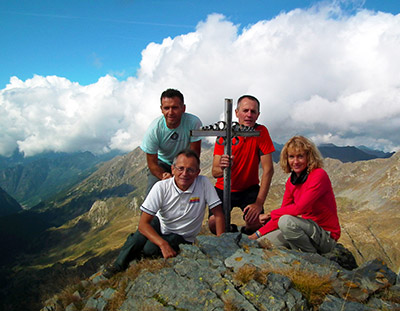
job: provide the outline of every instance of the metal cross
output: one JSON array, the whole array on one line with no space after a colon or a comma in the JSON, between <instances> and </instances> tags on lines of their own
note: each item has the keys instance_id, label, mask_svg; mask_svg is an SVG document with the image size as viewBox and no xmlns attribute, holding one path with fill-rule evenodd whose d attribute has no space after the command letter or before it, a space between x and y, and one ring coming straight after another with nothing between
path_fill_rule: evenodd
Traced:
<instances>
[{"instance_id":1,"label":"metal cross","mask_svg":"<svg viewBox=\"0 0 400 311\"><path fill-rule=\"evenodd\" d=\"M217 136L217 142L219 137L222 137L224 141L224 153L231 157L232 153L232 140L236 139L235 145L239 142L237 136L260 136L260 132L251 127L243 126L236 122L232 123L232 99L225 99L225 121L219 121L212 125L204 126L199 130L191 130L191 136L201 137L210 136ZM231 164L229 167L224 170L224 180L223 203L223 209L225 217L225 227L227 232L230 232L231 208Z\"/></svg>"}]
</instances>

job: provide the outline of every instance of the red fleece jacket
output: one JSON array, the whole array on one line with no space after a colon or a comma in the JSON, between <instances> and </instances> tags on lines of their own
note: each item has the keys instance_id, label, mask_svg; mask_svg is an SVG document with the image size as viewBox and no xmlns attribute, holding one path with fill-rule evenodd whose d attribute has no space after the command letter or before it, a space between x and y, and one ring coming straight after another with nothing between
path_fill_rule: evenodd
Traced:
<instances>
[{"instance_id":1,"label":"red fleece jacket","mask_svg":"<svg viewBox=\"0 0 400 311\"><path fill-rule=\"evenodd\" d=\"M300 216L305 219L310 219L317 223L323 229L330 232L333 239L338 240L341 232L337 213L337 207L331 183L327 174L322 168L318 168L311 171L306 181L302 184L294 185L290 182L290 177L286 183L286 187L281 208L271 211L271 220L258 230L262 236L278 228L278 223L280 216L285 215Z\"/></svg>"}]
</instances>

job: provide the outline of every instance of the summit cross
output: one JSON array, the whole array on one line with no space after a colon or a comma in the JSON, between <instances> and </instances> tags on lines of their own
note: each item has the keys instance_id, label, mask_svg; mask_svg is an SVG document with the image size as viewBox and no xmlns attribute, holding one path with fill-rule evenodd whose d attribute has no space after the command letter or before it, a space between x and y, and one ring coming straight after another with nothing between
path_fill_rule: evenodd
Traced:
<instances>
[{"instance_id":1,"label":"summit cross","mask_svg":"<svg viewBox=\"0 0 400 311\"><path fill-rule=\"evenodd\" d=\"M260 132L255 130L253 127L243 126L236 122L232 123L232 99L225 99L225 121L219 121L212 125L202 126L200 130L191 130L191 136L200 137L213 136L217 136L217 143L219 137L223 137L224 152L230 158L232 154L232 144L236 145L239 142L238 137L260 136ZM224 171L224 180L223 203L223 209L225 217L225 227L227 232L229 232L231 227L231 163ZM235 143L232 142L236 139Z\"/></svg>"}]
</instances>

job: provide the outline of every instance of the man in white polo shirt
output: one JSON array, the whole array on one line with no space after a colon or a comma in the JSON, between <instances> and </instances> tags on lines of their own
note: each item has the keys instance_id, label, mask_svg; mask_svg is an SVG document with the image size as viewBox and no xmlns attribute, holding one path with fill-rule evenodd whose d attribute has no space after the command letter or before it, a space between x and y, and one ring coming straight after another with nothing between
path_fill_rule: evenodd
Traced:
<instances>
[{"instance_id":1,"label":"man in white polo shirt","mask_svg":"<svg viewBox=\"0 0 400 311\"><path fill-rule=\"evenodd\" d=\"M206 203L216 219L217 235L221 235L225 230L225 222L220 200L213 186L205 176L199 176L200 170L200 161L196 152L192 150L183 150L177 154L171 167L173 177L156 183L151 190L141 206L142 214L139 221L138 231L130 235L122 248L118 257L112 266L106 269L102 274L108 278L118 272L125 270L128 266L130 261L143 255L153 257L162 255L165 259L176 256L179 249L179 244L186 243L193 243L201 228L205 213Z\"/></svg>"}]
</instances>

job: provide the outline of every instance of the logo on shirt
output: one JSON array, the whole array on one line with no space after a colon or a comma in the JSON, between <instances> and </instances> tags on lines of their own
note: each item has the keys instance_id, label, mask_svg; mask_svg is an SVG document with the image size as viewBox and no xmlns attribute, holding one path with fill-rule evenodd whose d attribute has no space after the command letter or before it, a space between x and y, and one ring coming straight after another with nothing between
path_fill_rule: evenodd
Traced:
<instances>
[{"instance_id":1,"label":"logo on shirt","mask_svg":"<svg viewBox=\"0 0 400 311\"><path fill-rule=\"evenodd\" d=\"M190 203L199 203L200 202L200 198L198 197L194 197L190 198L189 204Z\"/></svg>"},{"instance_id":2,"label":"logo on shirt","mask_svg":"<svg viewBox=\"0 0 400 311\"><path fill-rule=\"evenodd\" d=\"M179 136L178 133L174 132L171 136L170 139L175 140L177 140Z\"/></svg>"}]
</instances>

